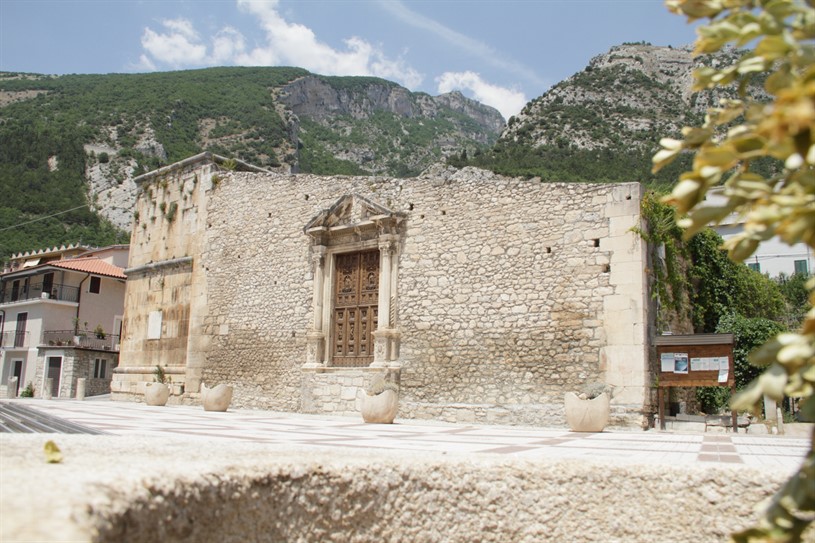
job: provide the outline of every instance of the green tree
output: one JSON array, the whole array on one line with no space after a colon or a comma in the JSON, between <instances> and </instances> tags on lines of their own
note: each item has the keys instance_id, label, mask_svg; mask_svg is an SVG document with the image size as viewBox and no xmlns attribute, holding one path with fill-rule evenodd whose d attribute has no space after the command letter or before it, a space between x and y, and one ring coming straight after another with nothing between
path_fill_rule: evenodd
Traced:
<instances>
[{"instance_id":1,"label":"green tree","mask_svg":"<svg viewBox=\"0 0 815 543\"><path fill-rule=\"evenodd\" d=\"M735 380L737 390L742 390L748 387L751 382L760 376L762 369L749 363L749 357L750 353L781 332L785 331L785 327L781 323L763 318L751 318L732 313L722 317L716 329L716 333L734 333L734 348Z\"/></svg>"},{"instance_id":2,"label":"green tree","mask_svg":"<svg viewBox=\"0 0 815 543\"><path fill-rule=\"evenodd\" d=\"M728 46L750 47L730 65L701 67L694 75L696 91L737 84L740 97L722 101L720 106L709 110L702 125L682 129L683 140L665 138L659 142L662 148L653 158L655 172L688 150L694 152L692 170L684 172L667 201L675 206L679 214L689 214L682 221L687 237L735 212L745 220L744 232L724 243L731 258L740 262L752 255L760 243L777 236L789 244L804 242L815 249L815 44L815 11L811 0L666 0L667 8L691 21L702 18L709 21L697 29L696 54L714 53ZM756 408L764 394L779 401L786 395L800 398L801 413L815 420L815 314L807 314L799 333L781 333L751 354L750 361L767 369L732 401L734 409ZM733 536L736 541L800 541L815 512L815 432L812 433L809 452L800 469L788 480L765 509L759 524ZM723 183L726 200L722 205L704 205L706 190ZM769 100L759 101L746 93L750 81L762 80ZM760 159L775 161L781 166L768 173L755 167ZM815 298L815 283L809 282L810 302Z\"/></svg>"},{"instance_id":3,"label":"green tree","mask_svg":"<svg viewBox=\"0 0 815 543\"><path fill-rule=\"evenodd\" d=\"M749 357L750 353L778 334L786 330L783 324L773 320L757 317L750 318L736 313L730 313L721 318L715 330L716 333L732 333L734 337L734 377L737 391L745 389L752 381L760 376L762 369L749 363ZM730 399L730 390L724 387L698 387L696 391L696 395L705 413L716 413L726 406Z\"/></svg>"},{"instance_id":4,"label":"green tree","mask_svg":"<svg viewBox=\"0 0 815 543\"><path fill-rule=\"evenodd\" d=\"M786 308L785 323L788 328L798 328L802 322L807 312L811 307L808 298L807 286L806 285L811 276L808 274L798 273L788 276L782 273L776 280L784 297Z\"/></svg>"},{"instance_id":5,"label":"green tree","mask_svg":"<svg viewBox=\"0 0 815 543\"><path fill-rule=\"evenodd\" d=\"M704 229L693 237L688 243L690 256L693 263L690 270L690 275L693 286L691 298L693 310L693 324L697 333L712 333L725 315L733 313L750 318L782 319L786 311L784 299L779 286L776 282L742 264L734 262L727 257L727 253L721 249L722 239L713 229Z\"/></svg>"}]
</instances>

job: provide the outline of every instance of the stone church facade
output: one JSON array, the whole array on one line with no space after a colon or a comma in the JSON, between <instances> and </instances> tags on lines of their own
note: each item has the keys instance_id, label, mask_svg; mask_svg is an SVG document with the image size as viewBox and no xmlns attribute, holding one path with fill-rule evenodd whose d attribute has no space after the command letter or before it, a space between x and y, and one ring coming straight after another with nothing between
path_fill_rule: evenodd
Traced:
<instances>
[{"instance_id":1,"label":"stone church facade","mask_svg":"<svg viewBox=\"0 0 815 543\"><path fill-rule=\"evenodd\" d=\"M111 383L114 399L139 399L157 364L164 367L174 386L173 402L197 403L201 383L235 385L233 406L311 413L352 414L358 412L364 387L381 371L400 384L400 417L503 424L563 425L563 394L596 382L613 386L612 424L640 427L649 408L648 353L649 335L645 244L632 229L641 225L639 184L554 184L504 177L480 170L435 168L414 179L275 174L206 153L136 178L139 186L129 260L120 364Z\"/></svg>"}]
</instances>

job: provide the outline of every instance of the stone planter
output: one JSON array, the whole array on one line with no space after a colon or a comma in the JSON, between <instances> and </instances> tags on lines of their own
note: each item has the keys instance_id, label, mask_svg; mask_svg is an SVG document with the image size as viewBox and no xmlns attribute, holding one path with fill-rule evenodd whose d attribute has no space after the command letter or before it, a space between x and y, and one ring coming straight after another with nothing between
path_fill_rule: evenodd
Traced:
<instances>
[{"instance_id":1,"label":"stone planter","mask_svg":"<svg viewBox=\"0 0 815 543\"><path fill-rule=\"evenodd\" d=\"M366 394L363 397L361 410L363 419L366 423L383 423L392 424L398 409L398 393L392 390L385 390L379 394L371 396Z\"/></svg>"},{"instance_id":2,"label":"stone planter","mask_svg":"<svg viewBox=\"0 0 815 543\"><path fill-rule=\"evenodd\" d=\"M605 393L601 394L595 398L588 400L582 400L575 394L568 391L565 395L565 409L566 419L572 431L579 432L602 432L609 420L610 404L610 397Z\"/></svg>"},{"instance_id":3,"label":"stone planter","mask_svg":"<svg viewBox=\"0 0 815 543\"><path fill-rule=\"evenodd\" d=\"M144 399L146 404L150 406L163 406L167 403L170 393L168 385L161 383L148 382L145 385Z\"/></svg>"},{"instance_id":4,"label":"stone planter","mask_svg":"<svg viewBox=\"0 0 815 543\"><path fill-rule=\"evenodd\" d=\"M201 391L202 404L205 411L215 411L226 412L230 404L233 393L233 387L228 385L220 384L212 388L207 387L202 382Z\"/></svg>"}]
</instances>

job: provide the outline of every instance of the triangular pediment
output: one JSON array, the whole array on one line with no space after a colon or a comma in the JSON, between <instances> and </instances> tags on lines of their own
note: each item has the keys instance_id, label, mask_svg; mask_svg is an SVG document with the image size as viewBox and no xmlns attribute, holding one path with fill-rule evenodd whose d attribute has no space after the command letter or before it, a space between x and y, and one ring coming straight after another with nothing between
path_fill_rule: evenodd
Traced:
<instances>
[{"instance_id":1,"label":"triangular pediment","mask_svg":"<svg viewBox=\"0 0 815 543\"><path fill-rule=\"evenodd\" d=\"M396 216L395 212L358 194L348 194L339 199L329 208L322 211L307 224L304 230L307 232L314 229L332 229L346 227L353 227L370 223L376 220Z\"/></svg>"}]
</instances>

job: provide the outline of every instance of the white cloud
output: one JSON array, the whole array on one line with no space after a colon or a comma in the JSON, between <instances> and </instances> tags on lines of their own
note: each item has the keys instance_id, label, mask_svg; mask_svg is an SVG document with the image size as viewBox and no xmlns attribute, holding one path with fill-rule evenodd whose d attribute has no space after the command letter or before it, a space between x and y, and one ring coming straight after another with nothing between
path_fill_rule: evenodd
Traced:
<instances>
[{"instance_id":1,"label":"white cloud","mask_svg":"<svg viewBox=\"0 0 815 543\"><path fill-rule=\"evenodd\" d=\"M238 0L239 8L256 16L266 36L266 43L249 53L251 58L275 59L285 64L302 67L321 74L332 75L371 75L395 80L409 87L415 87L421 83L422 77L417 71L406 65L402 59L389 59L382 50L359 37L352 37L345 40L345 49L338 50L318 40L313 31L304 25L287 22L277 10L277 2Z\"/></svg>"},{"instance_id":2,"label":"white cloud","mask_svg":"<svg viewBox=\"0 0 815 543\"><path fill-rule=\"evenodd\" d=\"M141 54L138 62L130 65L130 69L137 71L153 71L158 70L156 66L150 59L147 55Z\"/></svg>"},{"instance_id":3,"label":"white cloud","mask_svg":"<svg viewBox=\"0 0 815 543\"><path fill-rule=\"evenodd\" d=\"M456 31L430 18L411 10L400 0L379 0L379 5L405 23L432 33L455 47L474 55L487 64L521 77L542 88L548 88L549 84L535 73L532 69L513 59L506 57L483 42Z\"/></svg>"},{"instance_id":4,"label":"white cloud","mask_svg":"<svg viewBox=\"0 0 815 543\"><path fill-rule=\"evenodd\" d=\"M245 56L245 41L243 35L238 31L231 27L226 27L213 36L212 52L208 60L208 64L214 64L218 65L232 63Z\"/></svg>"},{"instance_id":5,"label":"white cloud","mask_svg":"<svg viewBox=\"0 0 815 543\"><path fill-rule=\"evenodd\" d=\"M146 27L141 41L144 51L136 67L151 70L163 66L178 68L187 66L236 65L285 65L301 67L320 74L331 75L357 75L382 77L399 82L412 89L422 82L422 75L399 58L390 58L378 47L359 37L350 37L344 41L345 48L336 49L318 39L311 29L303 25L286 21L278 11L278 1L237 0L238 8L254 16L265 35L265 42L247 51L245 37L236 29L227 26L216 34L208 45L203 42L190 21L184 19L162 20L163 33Z\"/></svg>"},{"instance_id":6,"label":"white cloud","mask_svg":"<svg viewBox=\"0 0 815 543\"><path fill-rule=\"evenodd\" d=\"M168 65L174 68L185 66L195 66L206 64L207 52L207 47L203 44L189 21L182 19L161 21L167 32L160 34L149 28L145 29L141 42L146 54L142 55L142 64L155 66L159 63Z\"/></svg>"},{"instance_id":7,"label":"white cloud","mask_svg":"<svg viewBox=\"0 0 815 543\"><path fill-rule=\"evenodd\" d=\"M497 109L506 119L518 113L528 101L523 92L491 84L483 80L478 73L468 71L464 72L446 72L436 79L438 92L445 93L455 90L469 90L475 99Z\"/></svg>"}]
</instances>

